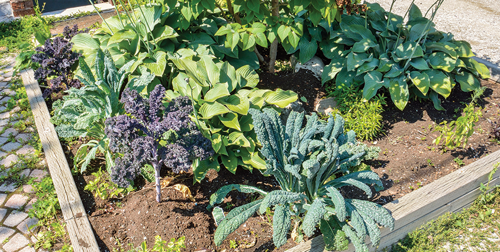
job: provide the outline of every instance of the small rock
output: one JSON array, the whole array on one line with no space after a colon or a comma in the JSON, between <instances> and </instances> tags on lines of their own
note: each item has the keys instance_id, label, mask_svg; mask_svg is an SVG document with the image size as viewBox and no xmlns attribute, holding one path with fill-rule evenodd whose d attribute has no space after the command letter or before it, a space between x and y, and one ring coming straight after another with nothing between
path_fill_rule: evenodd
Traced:
<instances>
[{"instance_id":1,"label":"small rock","mask_svg":"<svg viewBox=\"0 0 500 252\"><path fill-rule=\"evenodd\" d=\"M316 78L321 81L321 77L325 66L323 62L319 57L315 56L310 60L303 64L300 63L293 55L291 59L292 65L293 66L295 62L295 64L294 71L295 73L302 69L308 70L311 71Z\"/></svg>"},{"instance_id":2,"label":"small rock","mask_svg":"<svg viewBox=\"0 0 500 252\"><path fill-rule=\"evenodd\" d=\"M21 144L20 144L16 142L10 142L6 144L2 147L3 150L7 152L11 152L11 151L19 149L20 146L21 148Z\"/></svg>"},{"instance_id":3,"label":"small rock","mask_svg":"<svg viewBox=\"0 0 500 252\"><path fill-rule=\"evenodd\" d=\"M5 201L6 197L7 199L7 194L0 193L0 205L2 205Z\"/></svg>"},{"instance_id":4,"label":"small rock","mask_svg":"<svg viewBox=\"0 0 500 252\"><path fill-rule=\"evenodd\" d=\"M12 134L14 136L16 136L18 133L18 131L12 128L7 129L1 136L4 137L8 137Z\"/></svg>"},{"instance_id":5,"label":"small rock","mask_svg":"<svg viewBox=\"0 0 500 252\"><path fill-rule=\"evenodd\" d=\"M326 114L333 112L337 105L337 103L333 97L331 97L324 99L320 100L315 109L317 113Z\"/></svg>"},{"instance_id":6,"label":"small rock","mask_svg":"<svg viewBox=\"0 0 500 252\"><path fill-rule=\"evenodd\" d=\"M9 240L3 247L6 251L16 251L24 247L29 244L30 241L23 235L19 233L18 233L10 239Z\"/></svg>"},{"instance_id":7,"label":"small rock","mask_svg":"<svg viewBox=\"0 0 500 252\"><path fill-rule=\"evenodd\" d=\"M6 167L10 167L15 163L18 161L18 157L16 155L12 154L11 154L4 158L5 159L0 160L0 165L4 165Z\"/></svg>"},{"instance_id":8,"label":"small rock","mask_svg":"<svg viewBox=\"0 0 500 252\"><path fill-rule=\"evenodd\" d=\"M47 171L37 169L33 170L29 177L36 178L35 182L40 182L42 178L46 176L48 174Z\"/></svg>"}]
</instances>

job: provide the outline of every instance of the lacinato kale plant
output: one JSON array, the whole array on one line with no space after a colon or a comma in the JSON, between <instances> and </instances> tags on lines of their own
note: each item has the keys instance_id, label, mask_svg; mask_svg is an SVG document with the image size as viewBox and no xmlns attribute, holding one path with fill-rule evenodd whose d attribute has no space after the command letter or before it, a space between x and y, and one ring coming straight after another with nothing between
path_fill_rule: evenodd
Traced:
<instances>
[{"instance_id":1,"label":"lacinato kale plant","mask_svg":"<svg viewBox=\"0 0 500 252\"><path fill-rule=\"evenodd\" d=\"M121 100L128 115L121 115L113 117L107 119L105 131L110 141L109 145L111 150L123 155L115 159L115 165L112 169L111 178L113 182L122 187L127 187L140 172L143 165L151 164L155 170L156 188L157 192L156 199L159 203L161 199L160 172L162 165L172 169L176 173L189 170L194 159L204 160L214 154L211 141L203 136L189 116L193 110L190 99L184 96L173 99L166 108L162 103L165 93L165 88L158 84L150 94L148 99L142 98L136 90L127 89L123 92Z\"/></svg>"},{"instance_id":2,"label":"lacinato kale plant","mask_svg":"<svg viewBox=\"0 0 500 252\"><path fill-rule=\"evenodd\" d=\"M72 78L72 70L81 55L82 54L72 51L72 43L68 41L78 32L77 26L72 29L65 27L64 37L55 37L53 40L49 39L46 40L44 46L35 48L37 53L32 55L32 61L41 65L35 72L34 77L43 85L47 85L48 79L51 78L50 83L43 93L44 98L48 97L50 94L71 88L72 87L79 88L81 85L79 80Z\"/></svg>"},{"instance_id":3,"label":"lacinato kale plant","mask_svg":"<svg viewBox=\"0 0 500 252\"><path fill-rule=\"evenodd\" d=\"M369 251L364 238L369 235L372 244L376 247L380 240L379 224L392 229L395 222L388 210L375 203L364 200L346 198L342 191L342 187L353 186L364 191L368 198L372 197L371 184L377 191L383 189L383 185L378 175L371 171L350 172L350 168L357 166L363 161L375 158L381 149L367 146L357 141L355 131L344 132L344 119L338 115L334 118L331 114L327 122L320 121L316 113L308 117L304 127L304 113L291 112L286 122L282 122L278 112L268 108L263 110L250 109L257 138L262 145L260 151L266 160L266 169L264 174L272 175L277 181L282 189L266 192L253 186L232 184L224 186L211 196L208 208L212 208L221 203L230 191L235 190L245 193L259 193L262 197L248 204L234 208L225 217L221 207L214 208L213 215L218 225L214 235L215 244L219 246L226 237L233 232L257 211L263 214L269 208L274 208L273 225L273 241L276 248L286 244L288 233L293 226L293 233L310 237L314 234L318 226L323 236L326 250L346 250L350 239L357 251Z\"/></svg>"}]
</instances>

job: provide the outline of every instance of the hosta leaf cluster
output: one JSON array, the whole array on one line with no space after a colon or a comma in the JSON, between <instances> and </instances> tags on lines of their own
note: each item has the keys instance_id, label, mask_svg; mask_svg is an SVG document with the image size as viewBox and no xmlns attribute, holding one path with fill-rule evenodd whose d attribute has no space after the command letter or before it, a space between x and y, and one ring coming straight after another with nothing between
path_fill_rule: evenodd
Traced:
<instances>
[{"instance_id":1,"label":"hosta leaf cluster","mask_svg":"<svg viewBox=\"0 0 500 252\"><path fill-rule=\"evenodd\" d=\"M418 7L412 4L409 10L409 20L405 23L402 17L385 11L377 4L368 4L368 11L362 15L343 16L341 24L335 24L330 32L330 40L326 43L336 55L332 60L330 64L325 67L322 78L323 83L333 80L338 87L342 84L349 85L355 83L364 84L363 97L367 100L372 99L381 88L387 89L393 102L400 110L404 109L409 99L414 98L430 99L438 110L445 110L441 107L439 96L447 98L455 85L459 84L462 91L469 92L480 88L479 78L489 78L489 71L485 66L472 59L473 54L470 45L466 42L453 39L453 35L436 30L431 19L424 17Z\"/></svg>"},{"instance_id":2,"label":"hosta leaf cluster","mask_svg":"<svg viewBox=\"0 0 500 252\"><path fill-rule=\"evenodd\" d=\"M113 159L108 147L108 141L104 131L106 118L125 113L123 106L120 102L120 92L125 81L129 74L128 69L133 62L129 62L118 71L110 55L98 50L95 57L97 59L93 73L84 60L79 61L81 76L76 76L83 85L80 89L72 88L67 91L67 95L53 104L54 114L51 120L56 125L56 130L59 136L63 138L82 137L88 137L91 139L88 143L81 145L75 157L75 167L81 166L81 172L85 171L91 160L95 158L96 154L100 152L105 155L108 172L113 164Z\"/></svg>"},{"instance_id":3,"label":"hosta leaf cluster","mask_svg":"<svg viewBox=\"0 0 500 252\"><path fill-rule=\"evenodd\" d=\"M120 153L120 157L115 159L115 164L111 172L111 178L113 182L122 187L128 187L140 172L143 165L148 164L152 165L155 170L157 198L158 203L161 199L160 188L160 171L163 165L171 169L176 173L189 171L193 160L206 159L212 155L213 151L210 140L204 137L195 124L189 117L193 109L190 99L186 95L174 99L165 107L162 102L165 95L165 88L161 85L157 85L146 100L135 90L125 89L121 100L124 104L126 115L120 115L106 119L105 132L109 139L109 145L111 150L116 153Z\"/></svg>"},{"instance_id":4,"label":"hosta leaf cluster","mask_svg":"<svg viewBox=\"0 0 500 252\"><path fill-rule=\"evenodd\" d=\"M362 160L374 158L378 152L378 148L370 148L356 141L354 131L344 132L344 120L339 116L330 116L327 123L320 121L316 115L309 116L304 126L304 115L292 111L284 126L277 111L265 108L263 113L255 109L250 109L254 124L254 128L262 147L261 152L267 161L265 173L274 176L282 189L268 192L248 186L228 185L223 187L211 196L209 208L221 202L230 190L236 190L246 193L258 193L262 195L260 199L231 210L223 220L219 219L219 224L214 237L216 245L220 245L223 240L256 212L264 213L268 207L274 208L273 231L273 243L278 247L286 243L288 231L292 221L301 221L302 225L297 231L311 237L318 226L323 234L327 250L346 250L348 245L347 238L353 243L358 251L368 251L364 241L368 235L374 245L379 244L380 232L377 224L393 228L394 221L387 209L368 201L344 198L341 188L347 186L359 187L368 197L372 196L371 184L376 190L383 189L382 183L376 173L369 171L349 173L348 169L359 164Z\"/></svg>"},{"instance_id":5,"label":"hosta leaf cluster","mask_svg":"<svg viewBox=\"0 0 500 252\"><path fill-rule=\"evenodd\" d=\"M194 164L195 181L200 181L209 169L219 169L219 161L230 171L235 173L238 166L244 167L250 170L254 168L265 169L265 163L258 153L258 143L249 109L254 108L259 109L271 105L283 108L297 100L297 96L294 92L279 90L274 91L268 90L256 89L259 79L257 74L248 65L236 69L227 62L215 62L214 57L208 54L199 54L187 48L170 57L180 72L172 81L174 91L169 94L173 97L179 95L188 96L193 100L199 126L212 141L212 145L216 153L212 159L199 163Z\"/></svg>"}]
</instances>

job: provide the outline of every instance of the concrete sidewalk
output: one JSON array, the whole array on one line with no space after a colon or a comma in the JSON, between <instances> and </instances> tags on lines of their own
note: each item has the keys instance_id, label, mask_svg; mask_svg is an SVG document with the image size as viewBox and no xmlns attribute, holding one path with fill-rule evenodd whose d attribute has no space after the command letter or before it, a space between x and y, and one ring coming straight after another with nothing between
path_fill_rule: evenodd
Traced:
<instances>
[{"instance_id":1,"label":"concrete sidewalk","mask_svg":"<svg viewBox=\"0 0 500 252\"><path fill-rule=\"evenodd\" d=\"M500 0L445 0L435 17L434 22L438 30L452 33L457 40L464 40L470 43L474 52L478 58L493 63L488 67L500 69ZM413 0L396 0L392 12L402 16L405 14ZM415 4L420 8L424 15L430 7L436 0L415 0ZM378 3L389 12L392 0L369 0L366 2ZM492 71L492 79L498 80L500 73L496 71ZM428 13L428 17L432 14Z\"/></svg>"}]
</instances>

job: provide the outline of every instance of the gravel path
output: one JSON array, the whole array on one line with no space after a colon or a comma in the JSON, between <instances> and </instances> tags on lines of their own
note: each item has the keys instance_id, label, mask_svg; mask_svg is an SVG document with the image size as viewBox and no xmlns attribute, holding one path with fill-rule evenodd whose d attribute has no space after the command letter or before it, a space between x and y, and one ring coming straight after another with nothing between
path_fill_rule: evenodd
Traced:
<instances>
[{"instance_id":1,"label":"gravel path","mask_svg":"<svg viewBox=\"0 0 500 252\"><path fill-rule=\"evenodd\" d=\"M32 186L27 184L27 180L34 178L39 181L48 174L44 160L35 165L26 163L35 152L31 133L34 129L29 127L24 130L16 130L13 125L17 122L30 120L33 121L31 113L23 113L19 107L14 107L11 111L7 107L7 102L17 93L11 89L13 80L18 77L12 75L14 63L14 57L8 57L0 60L0 178L0 251L13 252L35 252L34 248L30 247L36 240L36 230L28 230L39 221L35 218L29 218L27 213L36 200ZM20 180L14 181L17 176Z\"/></svg>"},{"instance_id":2,"label":"gravel path","mask_svg":"<svg viewBox=\"0 0 500 252\"><path fill-rule=\"evenodd\" d=\"M478 58L486 60L500 68L500 0L445 0L441 7L438 11L434 20L437 29L443 31L452 33L457 40L464 40L470 43L474 52ZM403 17L413 0L397 0L394 5L392 12L402 16ZM415 0L415 4L419 7L424 15L427 10L436 0ZM393 0L369 0L366 2L374 2L379 4L388 11Z\"/></svg>"}]
</instances>

